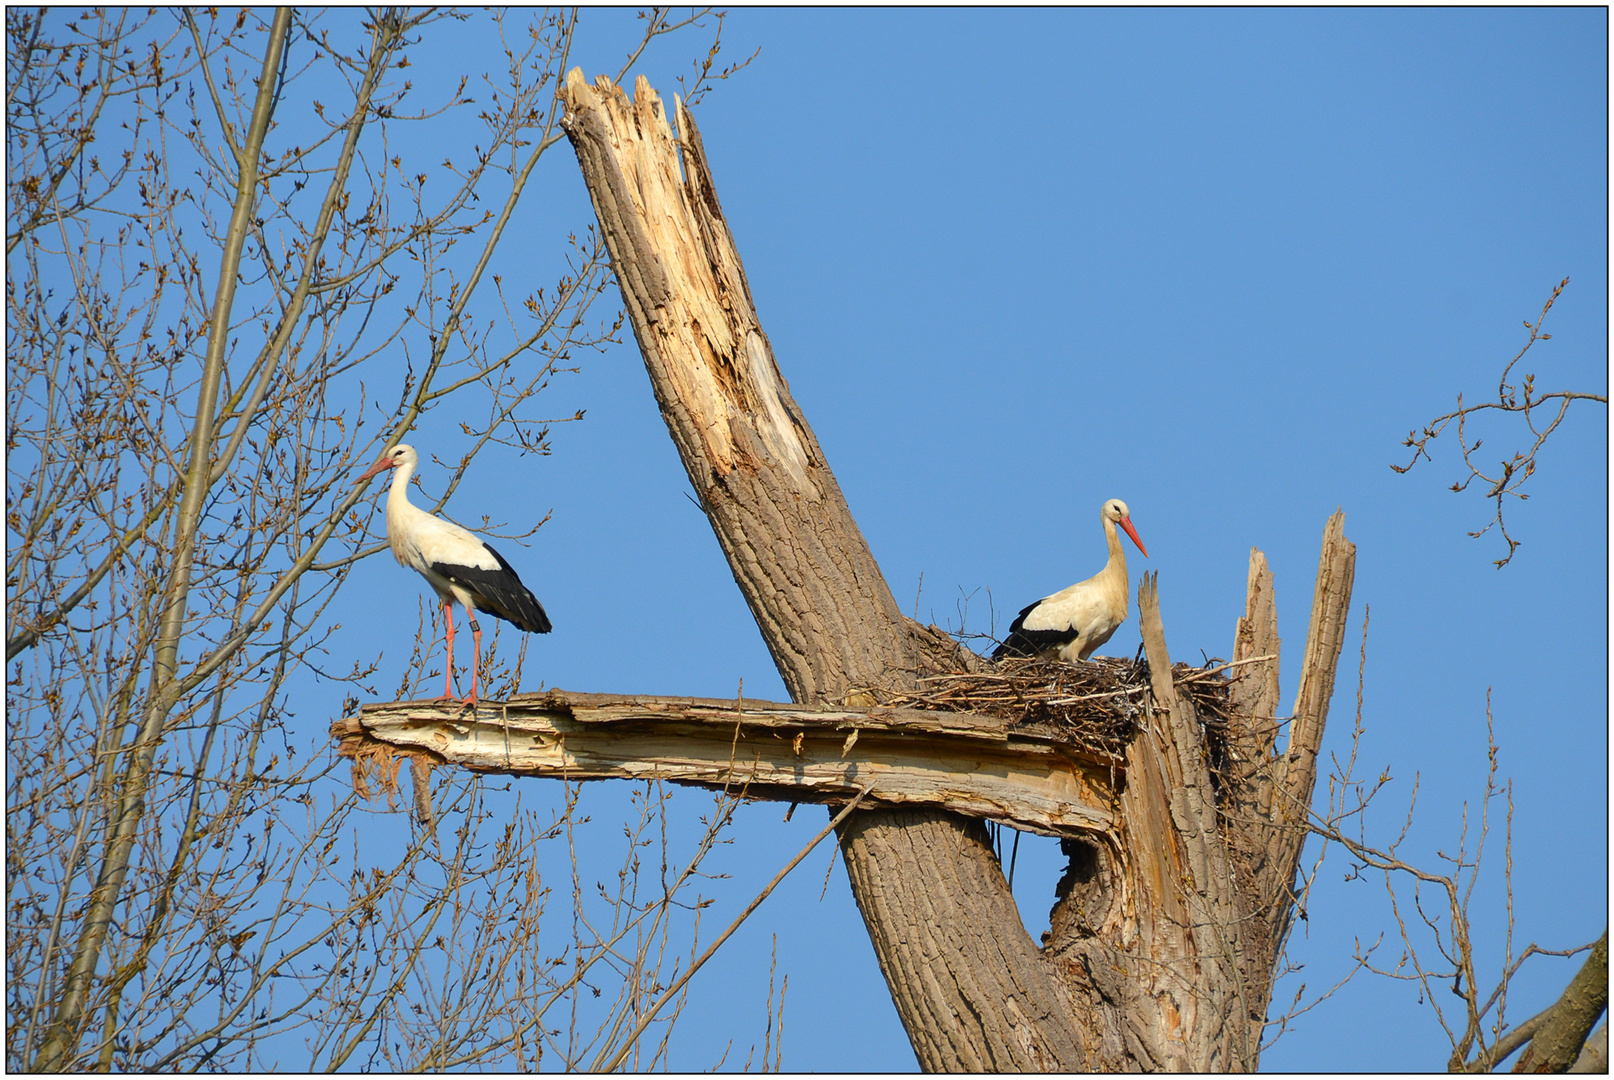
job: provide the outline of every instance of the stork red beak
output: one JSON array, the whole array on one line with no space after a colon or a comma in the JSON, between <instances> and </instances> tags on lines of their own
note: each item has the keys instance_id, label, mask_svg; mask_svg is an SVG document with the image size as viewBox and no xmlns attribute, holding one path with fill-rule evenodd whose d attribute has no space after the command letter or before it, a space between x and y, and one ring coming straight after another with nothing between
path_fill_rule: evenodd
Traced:
<instances>
[{"instance_id":1,"label":"stork red beak","mask_svg":"<svg viewBox=\"0 0 1614 1080\"><path fill-rule=\"evenodd\" d=\"M390 451L383 453L381 457L355 482L355 486L362 484L369 479L382 472L395 466L395 462L390 456Z\"/></svg>"},{"instance_id":2,"label":"stork red beak","mask_svg":"<svg viewBox=\"0 0 1614 1080\"><path fill-rule=\"evenodd\" d=\"M1128 517L1123 517L1119 519L1119 523L1145 557L1148 557L1148 553Z\"/></svg>"}]
</instances>

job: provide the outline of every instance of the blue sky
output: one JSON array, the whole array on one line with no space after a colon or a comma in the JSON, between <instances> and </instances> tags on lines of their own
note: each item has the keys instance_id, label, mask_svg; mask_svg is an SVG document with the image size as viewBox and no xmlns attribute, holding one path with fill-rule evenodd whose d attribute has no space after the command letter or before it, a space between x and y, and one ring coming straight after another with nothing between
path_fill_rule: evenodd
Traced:
<instances>
[{"instance_id":1,"label":"blue sky","mask_svg":"<svg viewBox=\"0 0 1614 1080\"><path fill-rule=\"evenodd\" d=\"M1501 539L1466 537L1490 518L1484 498L1445 490L1463 475L1453 437L1433 443L1434 462L1397 476L1405 434L1466 396L1485 396L1559 279L1572 279L1523 367L1545 388L1607 393L1607 23L1604 9L735 10L726 22L725 56L758 58L699 105L695 118L772 347L902 608L941 625L979 630L1103 565L1098 506L1123 497L1151 554L1130 569L1159 571L1166 639L1178 660L1229 653L1251 545L1265 551L1276 576L1285 706L1293 700L1322 525L1337 505L1358 548L1355 594L1325 754L1347 752L1364 604L1369 606L1362 771L1393 775L1368 834L1392 839L1417 776L1418 817L1404 854L1433 870L1484 786L1487 689L1505 774L1514 780L1514 945L1578 946L1603 931L1607 904L1607 410L1578 404L1541 454L1530 501L1509 510L1519 554L1500 572ZM448 508L459 521L553 517L528 546L502 545L557 627L529 647L526 685L641 693L786 697L668 439L631 337L546 394L550 416L586 408L587 419L555 430L555 455L473 472ZM820 902L828 851L810 857L697 978L674 1044L674 1067L710 1068L727 1040L760 1046L771 936L788 977L783 1062L788 1070L903 1070L915 1064L839 867ZM1415 986L1363 975L1298 1022L1262 1060L1267 1069L1440 1069L1450 1048ZM1345 881L1348 862L1330 857L1291 949L1313 994L1346 972L1354 939L1394 930L1381 883ZM742 810L707 926L724 925L824 822L822 810L761 804ZM593 216L571 153L562 146L544 162L496 272L518 275ZM417 584L383 555L357 570L342 619L356 655L415 620ZM1025 837L1015 889L1033 937L1045 927L1058 867L1055 841ZM626 11L586 12L574 58L589 76L620 66ZM1472 904L1482 970L1495 977L1507 921L1497 860ZM1556 996L1571 965L1533 959L1508 1006L1522 1020ZM653 47L642 69L669 101L697 46L687 37ZM604 852L618 835L623 785L596 784L584 795ZM454 70L478 70L486 39L448 36ZM436 417L410 438L424 453L454 439L452 418ZM1101 651L1128 656L1138 645L1134 618ZM1489 427L1497 458L1519 445L1518 426ZM681 794L691 826L710 798ZM408 661L402 639L383 664Z\"/></svg>"}]
</instances>

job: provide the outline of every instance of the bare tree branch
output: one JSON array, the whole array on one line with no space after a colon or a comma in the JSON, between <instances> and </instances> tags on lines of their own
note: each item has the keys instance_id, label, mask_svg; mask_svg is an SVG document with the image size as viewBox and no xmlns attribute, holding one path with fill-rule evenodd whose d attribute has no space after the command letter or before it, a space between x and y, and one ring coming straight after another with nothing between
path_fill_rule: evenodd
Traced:
<instances>
[{"instance_id":1,"label":"bare tree branch","mask_svg":"<svg viewBox=\"0 0 1614 1080\"><path fill-rule=\"evenodd\" d=\"M134 752L130 754L122 785L122 804L92 898L84 932L80 935L60 1000L39 1053L30 1066L36 1071L62 1071L70 1041L77 1035L92 975L100 963L104 941L122 893L161 727L179 696L172 689L176 675L179 640L183 633L198 528L206 485L216 405L242 249L256 198L257 169L276 94L276 77L290 19L290 8L279 8L267 42L251 125L243 152L229 234L223 252L195 420L189 439L190 460L172 549L174 561L165 591L164 612L156 643L149 700Z\"/></svg>"},{"instance_id":2,"label":"bare tree branch","mask_svg":"<svg viewBox=\"0 0 1614 1080\"><path fill-rule=\"evenodd\" d=\"M1406 473L1422 458L1432 461L1426 446L1456 420L1459 444L1468 475L1451 486L1452 492L1464 492L1476 478L1489 486L1486 497L1495 500L1496 512L1490 524L1468 535L1478 538L1496 526L1508 546L1507 554L1494 563L1499 569L1510 561L1520 543L1509 535L1504 519L1504 500L1510 496L1524 501L1530 496L1520 490L1535 471L1537 455L1552 432L1560 425L1572 401L1584 400L1607 404L1607 395L1567 391L1536 393L1534 374L1526 375L1521 388L1507 382L1514 365L1539 341L1551 340L1552 335L1540 332L1547 314L1570 280L1566 276L1552 292L1534 323L1524 322L1530 338L1505 367L1500 377L1496 400L1466 406L1460 393L1455 411L1437 417L1425 424L1422 433L1410 432L1403 444L1415 450L1406 466L1390 465L1397 473ZM1483 443L1476 437L1471 443L1465 427L1471 416L1489 410L1522 415L1529 431L1534 438L1528 449L1515 451L1510 458L1502 460L1493 474L1475 463L1474 455ZM1548 420L1540 427L1535 411L1550 402L1557 402L1556 414L1548 410Z\"/></svg>"},{"instance_id":3,"label":"bare tree branch","mask_svg":"<svg viewBox=\"0 0 1614 1080\"><path fill-rule=\"evenodd\" d=\"M559 140L555 94L578 12L192 10L148 13L8 9L7 628L7 1062L12 1069L250 1069L285 1064L287 1045L304 1049L303 1065L393 1068L533 1060L547 1048L541 1017L591 995L585 983L552 975L558 954L578 962L578 980L619 982L618 1006L640 1010L668 980L701 882L699 844L686 877L648 903L632 870L617 893L580 900L665 945L621 967L622 944L609 933L576 949L533 950L548 891L533 874L535 853L574 824L505 811L519 801L462 778L436 793L437 825L378 862L359 823L366 810L289 720L321 686L367 692L381 662L352 656L338 635L345 572L374 545L350 478L377 441L440 413L458 463L444 499L491 444L544 455L551 425L531 405L583 353L613 341L613 316L590 313L609 279L603 245L586 229L538 264L556 266L554 282L524 280L489 303L485 280L542 148ZM415 80L434 22L475 18L488 29L490 67L473 96L463 80ZM520 675L494 639L486 651L490 691L513 693ZM635 851L654 841L665 802L645 795ZM423 615L416 653L429 662L429 615ZM667 1008L644 1041L663 1035L677 1012ZM409 365L417 336L431 363ZM439 137L398 139L404 124Z\"/></svg>"}]
</instances>

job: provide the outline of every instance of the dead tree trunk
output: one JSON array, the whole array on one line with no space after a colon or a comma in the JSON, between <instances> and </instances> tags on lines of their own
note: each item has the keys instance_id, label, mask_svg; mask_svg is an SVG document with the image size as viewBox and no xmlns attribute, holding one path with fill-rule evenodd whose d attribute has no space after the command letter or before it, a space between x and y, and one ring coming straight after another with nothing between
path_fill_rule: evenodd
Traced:
<instances>
[{"instance_id":1,"label":"dead tree trunk","mask_svg":"<svg viewBox=\"0 0 1614 1080\"><path fill-rule=\"evenodd\" d=\"M1129 750L1115 827L1096 840L1070 839L1071 864L1044 948L1031 941L978 822L938 809L884 809L856 813L842 828L842 847L853 891L920 1064L929 1071L1254 1069L1276 953L1293 908L1292 887L1348 599L1354 553L1335 514L1329 526L1307 648L1307 669L1286 753L1273 754L1277 659L1250 665L1250 720L1213 737L1172 679L1153 578L1139 590L1140 617L1154 681L1151 721ZM764 335L689 112L676 103L676 141L660 100L641 77L634 102L603 76L591 85L575 69L567 78L565 127L577 153L658 403L704 509L793 699L804 705L866 706L867 689L909 689L920 675L976 663L941 632L902 617ZM1269 574L1257 574L1253 557L1250 609L1238 637L1244 660L1277 653Z\"/></svg>"}]
</instances>

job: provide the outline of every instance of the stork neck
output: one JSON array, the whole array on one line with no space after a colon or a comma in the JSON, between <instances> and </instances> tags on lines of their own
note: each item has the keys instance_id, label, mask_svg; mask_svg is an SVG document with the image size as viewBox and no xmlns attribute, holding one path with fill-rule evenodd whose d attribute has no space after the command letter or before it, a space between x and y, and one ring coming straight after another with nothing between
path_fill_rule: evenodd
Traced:
<instances>
[{"instance_id":1,"label":"stork neck","mask_svg":"<svg viewBox=\"0 0 1614 1080\"><path fill-rule=\"evenodd\" d=\"M1124 581L1126 577L1126 563L1124 551L1114 522L1102 515L1101 519L1106 537L1108 549L1108 561L1104 569L1121 577Z\"/></svg>"},{"instance_id":2,"label":"stork neck","mask_svg":"<svg viewBox=\"0 0 1614 1080\"><path fill-rule=\"evenodd\" d=\"M414 471L414 464L407 462L394 467L388 497L388 517L395 518L406 515L417 509L409 502L407 490Z\"/></svg>"}]
</instances>

